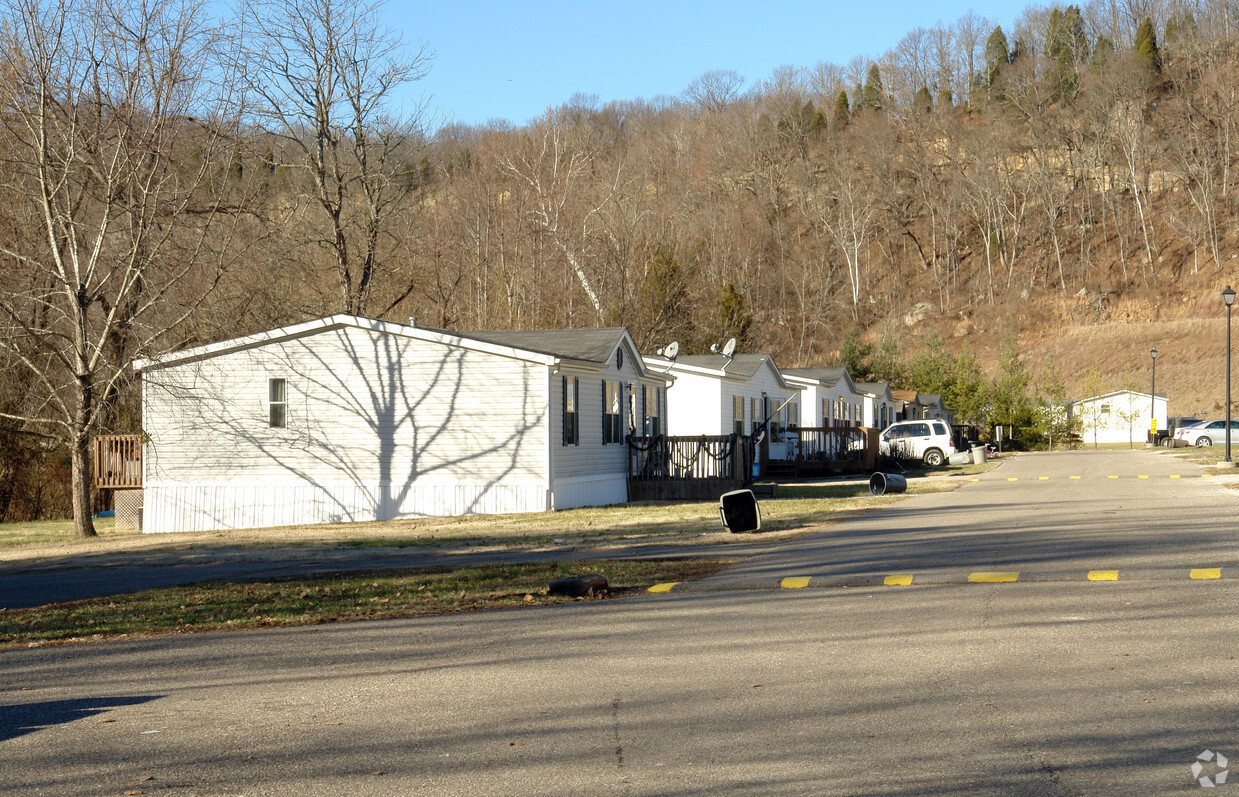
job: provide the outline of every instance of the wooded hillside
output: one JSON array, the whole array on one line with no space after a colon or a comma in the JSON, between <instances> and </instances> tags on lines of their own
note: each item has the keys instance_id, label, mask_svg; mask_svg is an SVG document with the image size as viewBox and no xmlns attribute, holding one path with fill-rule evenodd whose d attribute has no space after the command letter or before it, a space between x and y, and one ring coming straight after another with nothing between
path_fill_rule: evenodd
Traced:
<instances>
[{"instance_id":1,"label":"wooded hillside","mask_svg":"<svg viewBox=\"0 0 1239 797\"><path fill-rule=\"evenodd\" d=\"M935 349L970 358L996 373L1002 353L1023 350L1030 374L1079 390L1094 367L1108 382L1142 380L1155 327L1080 355L1061 348L1069 333L1130 321L1156 325L1225 317L1216 292L1233 280L1239 51L1229 3L1115 2L1028 10L1010 32L974 14L933 30L915 29L877 60L790 66L752 84L731 71L706 72L677 97L606 104L580 96L529 124L426 129L422 117L393 115L393 96L432 66L427 53L408 49L380 26L374 9L353 0L252 0L222 25L195 6L157 1L137 8L112 0L76 4L12 0L5 5L0 103L6 176L0 208L2 379L0 386L0 520L86 510L90 500L81 456L93 433L139 430L132 359L339 312L459 329L625 326L647 352L677 339L688 354L735 335L742 351L769 352L780 366L834 365L863 342L899 367L856 377L898 377L915 389L913 359ZM1211 411L1212 389L1203 381L1200 394L1171 412Z\"/></svg>"}]
</instances>

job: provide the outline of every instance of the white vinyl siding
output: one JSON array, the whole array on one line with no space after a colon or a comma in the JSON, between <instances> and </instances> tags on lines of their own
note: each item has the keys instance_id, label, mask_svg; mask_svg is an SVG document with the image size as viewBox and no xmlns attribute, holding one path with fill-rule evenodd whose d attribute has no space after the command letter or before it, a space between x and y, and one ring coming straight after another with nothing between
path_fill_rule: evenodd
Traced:
<instances>
[{"instance_id":1,"label":"white vinyl siding","mask_svg":"<svg viewBox=\"0 0 1239 797\"><path fill-rule=\"evenodd\" d=\"M280 515L281 522L311 522L492 511L528 511L546 508L548 490L545 365L349 326L144 372L147 489L147 526L154 531L265 525L263 513ZM286 374L286 426L270 427L273 395L268 373ZM164 520L180 528L159 528L161 505L170 513ZM235 502L252 508L246 512L226 508ZM283 506L293 499L303 504L299 509Z\"/></svg>"}]
</instances>

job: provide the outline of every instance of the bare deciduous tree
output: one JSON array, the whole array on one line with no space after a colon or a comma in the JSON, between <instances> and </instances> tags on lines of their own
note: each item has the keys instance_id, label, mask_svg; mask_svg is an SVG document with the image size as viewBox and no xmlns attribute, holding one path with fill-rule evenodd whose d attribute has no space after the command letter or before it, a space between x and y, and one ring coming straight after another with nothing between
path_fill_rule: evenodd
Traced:
<instances>
[{"instance_id":1,"label":"bare deciduous tree","mask_svg":"<svg viewBox=\"0 0 1239 797\"><path fill-rule=\"evenodd\" d=\"M377 276L384 270L383 255L395 245L386 236L400 202L414 185L401 177L419 140L419 112L401 119L389 114L394 91L428 73L431 56L427 49L406 50L399 37L381 28L379 17L380 4L359 0L246 0L243 11L242 72L247 80L254 116L280 137L313 184L313 202L326 223L312 244L329 252L338 284L340 310L349 314L365 313Z\"/></svg>"},{"instance_id":2,"label":"bare deciduous tree","mask_svg":"<svg viewBox=\"0 0 1239 797\"><path fill-rule=\"evenodd\" d=\"M131 361L147 353L186 317L220 279L228 233L221 223L227 218L235 127L220 109L226 106L214 34L200 5L194 3L43 0L13 0L7 4L0 42L7 68L0 72L0 116L8 141L6 169L11 213L24 213L30 222L23 235L0 242L7 275L0 293L0 347L30 375L30 395L21 410L0 413L2 419L67 446L72 455L72 506L77 536L93 536L89 442L132 375Z\"/></svg>"}]
</instances>

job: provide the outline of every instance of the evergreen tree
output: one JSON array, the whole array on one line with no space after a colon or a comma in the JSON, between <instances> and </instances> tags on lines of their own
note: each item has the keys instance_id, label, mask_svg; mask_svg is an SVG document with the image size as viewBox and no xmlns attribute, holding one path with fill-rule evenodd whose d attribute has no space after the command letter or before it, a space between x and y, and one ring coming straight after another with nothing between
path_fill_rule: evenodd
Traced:
<instances>
[{"instance_id":1,"label":"evergreen tree","mask_svg":"<svg viewBox=\"0 0 1239 797\"><path fill-rule=\"evenodd\" d=\"M991 88L995 86L1002 72L1012 61L1012 56L1006 35L1002 30L1001 26L996 26L987 40L984 53L985 73L985 85Z\"/></svg>"},{"instance_id":2,"label":"evergreen tree","mask_svg":"<svg viewBox=\"0 0 1239 797\"><path fill-rule=\"evenodd\" d=\"M1090 62L1091 67L1095 69L1103 68L1111 59L1116 51L1113 42L1105 36L1099 36L1094 45Z\"/></svg>"},{"instance_id":3,"label":"evergreen tree","mask_svg":"<svg viewBox=\"0 0 1239 797\"><path fill-rule=\"evenodd\" d=\"M955 359L950 371L949 385L942 395L947 406L957 409L957 420L984 426L987 422L985 415L986 407L990 400L989 388L983 372L977 360L967 348Z\"/></svg>"},{"instance_id":4,"label":"evergreen tree","mask_svg":"<svg viewBox=\"0 0 1239 797\"><path fill-rule=\"evenodd\" d=\"M643 282L638 292L637 305L632 313L630 323L639 343L646 341L659 341L666 342L683 338L691 332L690 299L687 289L690 278L681 267L670 247L660 244L653 259L647 268ZM615 319L610 323L620 323L621 319Z\"/></svg>"},{"instance_id":5,"label":"evergreen tree","mask_svg":"<svg viewBox=\"0 0 1239 797\"><path fill-rule=\"evenodd\" d=\"M848 97L845 90L840 92L836 100L832 124L833 129L837 131L846 127L850 120L850 110Z\"/></svg>"},{"instance_id":6,"label":"evergreen tree","mask_svg":"<svg viewBox=\"0 0 1239 797\"><path fill-rule=\"evenodd\" d=\"M922 87L914 94L912 103L914 112L928 113L933 110L933 101L930 93L927 87Z\"/></svg>"},{"instance_id":7,"label":"evergreen tree","mask_svg":"<svg viewBox=\"0 0 1239 797\"><path fill-rule=\"evenodd\" d=\"M715 339L737 338L738 350L748 349L752 341L752 327L754 320L751 312L746 308L743 297L732 282L727 282L721 290L715 304L715 316L712 326L716 332Z\"/></svg>"},{"instance_id":8,"label":"evergreen tree","mask_svg":"<svg viewBox=\"0 0 1239 797\"><path fill-rule=\"evenodd\" d=\"M873 63L868 70L862 93L862 107L879 111L883 108L885 94L878 65Z\"/></svg>"},{"instance_id":9,"label":"evergreen tree","mask_svg":"<svg viewBox=\"0 0 1239 797\"><path fill-rule=\"evenodd\" d=\"M1047 27L1046 44L1046 54L1048 62L1045 78L1054 97L1060 101L1068 101L1075 96L1078 84L1077 58L1085 46L1083 17L1078 6L1073 5L1064 10L1054 9L1051 13Z\"/></svg>"},{"instance_id":10,"label":"evergreen tree","mask_svg":"<svg viewBox=\"0 0 1239 797\"><path fill-rule=\"evenodd\" d=\"M943 89L938 94L936 106L939 112L944 112L954 108L954 101L952 93L949 89Z\"/></svg>"},{"instance_id":11,"label":"evergreen tree","mask_svg":"<svg viewBox=\"0 0 1239 797\"><path fill-rule=\"evenodd\" d=\"M878 346L871 359L868 377L869 381L885 382L897 388L908 383L907 368L899 358L897 342L889 335L884 337Z\"/></svg>"},{"instance_id":12,"label":"evergreen tree","mask_svg":"<svg viewBox=\"0 0 1239 797\"><path fill-rule=\"evenodd\" d=\"M836 356L830 365L844 368L854 381L868 381L871 371L871 361L874 351L873 346L863 341L857 328L853 328L844 339Z\"/></svg>"},{"instance_id":13,"label":"evergreen tree","mask_svg":"<svg viewBox=\"0 0 1239 797\"><path fill-rule=\"evenodd\" d=\"M946 348L943 340L936 332L927 337L925 350L912 359L908 368L911 387L918 391L946 396L950 391L955 363L955 359Z\"/></svg>"},{"instance_id":14,"label":"evergreen tree","mask_svg":"<svg viewBox=\"0 0 1239 797\"><path fill-rule=\"evenodd\" d=\"M1161 69L1161 58L1154 27L1149 17L1145 17L1141 22L1138 28L1135 41L1134 54L1138 62L1153 74L1159 73Z\"/></svg>"},{"instance_id":15,"label":"evergreen tree","mask_svg":"<svg viewBox=\"0 0 1239 797\"><path fill-rule=\"evenodd\" d=\"M1034 414L1028 391L1031 380L1014 334L1010 334L1004 339L999 359L1001 374L995 378L991 390L992 407L990 420L993 424L1008 426L1013 443L1027 443L1030 437L1036 434Z\"/></svg>"}]
</instances>

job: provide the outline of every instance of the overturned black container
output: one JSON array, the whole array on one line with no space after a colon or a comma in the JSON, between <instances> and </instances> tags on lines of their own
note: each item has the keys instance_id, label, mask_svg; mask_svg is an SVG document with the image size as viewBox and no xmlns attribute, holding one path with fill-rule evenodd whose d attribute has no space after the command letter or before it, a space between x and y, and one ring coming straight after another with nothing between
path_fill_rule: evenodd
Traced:
<instances>
[{"instance_id":1,"label":"overturned black container","mask_svg":"<svg viewBox=\"0 0 1239 797\"><path fill-rule=\"evenodd\" d=\"M875 496L880 496L886 494L904 493L907 488L907 481L903 475L874 472L869 481L870 492Z\"/></svg>"},{"instance_id":2,"label":"overturned black container","mask_svg":"<svg viewBox=\"0 0 1239 797\"><path fill-rule=\"evenodd\" d=\"M606 578L599 574L588 574L580 576L564 578L552 581L548 588L548 593L552 595L559 595L571 597L594 597L602 595L608 591L609 585Z\"/></svg>"},{"instance_id":3,"label":"overturned black container","mask_svg":"<svg viewBox=\"0 0 1239 797\"><path fill-rule=\"evenodd\" d=\"M752 491L745 489L724 493L720 498L720 506L719 511L723 526L733 533L753 532L761 530L760 509Z\"/></svg>"}]
</instances>

